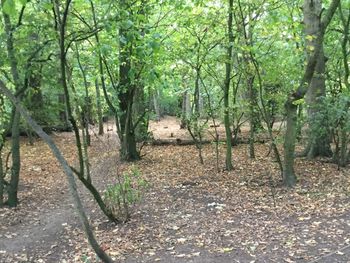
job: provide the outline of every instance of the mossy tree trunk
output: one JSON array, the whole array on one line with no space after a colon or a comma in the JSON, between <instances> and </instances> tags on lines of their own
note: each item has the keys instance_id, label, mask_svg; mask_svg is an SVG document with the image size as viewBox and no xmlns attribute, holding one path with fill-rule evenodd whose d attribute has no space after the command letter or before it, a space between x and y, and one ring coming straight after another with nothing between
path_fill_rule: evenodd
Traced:
<instances>
[{"instance_id":1,"label":"mossy tree trunk","mask_svg":"<svg viewBox=\"0 0 350 263\"><path fill-rule=\"evenodd\" d=\"M16 207L18 203L18 199L17 195L18 191L18 187L20 176L20 170L21 166L20 157L20 114L14 107L12 111L11 130L12 133L11 138L12 163L10 183L8 189L8 197L7 204L11 207ZM7 54L10 62L11 72L12 77L15 87L16 93L20 91L21 87L21 82L18 69L18 65L17 60L15 54L13 35L13 31L11 21L9 15L4 12L2 7L2 13L4 21L6 36L6 44ZM2 6L5 2L2 0L1 2Z\"/></svg>"},{"instance_id":2,"label":"mossy tree trunk","mask_svg":"<svg viewBox=\"0 0 350 263\"><path fill-rule=\"evenodd\" d=\"M294 170L295 146L296 135L297 127L297 101L303 98L308 90L308 86L314 74L318 58L322 48L324 37L325 32L341 0L333 0L324 17L321 22L321 26L316 38L313 52L308 59L305 69L298 88L294 92L289 95L287 100L285 104L286 113L287 117L287 125L285 134L284 149L284 161L283 178L285 186L291 187L296 184L296 175Z\"/></svg>"},{"instance_id":3,"label":"mossy tree trunk","mask_svg":"<svg viewBox=\"0 0 350 263\"><path fill-rule=\"evenodd\" d=\"M120 143L120 159L126 161L134 161L140 159L140 155L137 149L135 129L133 118L133 106L137 80L132 78L132 65L131 61L132 57L133 44L130 39L128 42L128 34L129 30L135 30L132 28L126 28L122 25L120 25L119 32L119 83L118 87L119 109ZM119 3L121 10L127 10L129 5L128 0L121 0ZM132 18L130 13L124 15L123 19L127 20Z\"/></svg>"},{"instance_id":4,"label":"mossy tree trunk","mask_svg":"<svg viewBox=\"0 0 350 263\"><path fill-rule=\"evenodd\" d=\"M4 147L4 142L1 137L0 140L0 206L1 208L4 204L4 173L3 164L2 155L2 151ZM0 136L2 136L1 134Z\"/></svg>"},{"instance_id":5,"label":"mossy tree trunk","mask_svg":"<svg viewBox=\"0 0 350 263\"><path fill-rule=\"evenodd\" d=\"M314 121L326 118L326 116L318 116L323 99L326 95L325 74L325 64L326 66L324 51L322 42L318 55L314 73L309 85L306 96L308 119L310 128L308 141L308 145L306 152L307 157L311 159L318 156L326 156L328 157L332 155L330 144L330 132L328 127L319 127L323 123L327 123L326 120L320 121ZM321 29L321 24L322 0L305 0L303 7L307 55L310 60L310 55L313 51L315 47L316 37L319 33Z\"/></svg>"},{"instance_id":6,"label":"mossy tree trunk","mask_svg":"<svg viewBox=\"0 0 350 263\"><path fill-rule=\"evenodd\" d=\"M343 59L344 75L344 79L343 81L346 87L347 91L350 91L350 85L349 81L350 71L349 67L348 56L349 56L348 51L350 28L350 12L348 12L347 18L344 14L341 4L339 6L339 13L343 28L342 51ZM345 167L349 161L350 150L348 153L349 133L346 128L346 122L344 117L341 121L340 142L340 154L338 162L339 166ZM349 101L345 106L344 112L348 112L350 107Z\"/></svg>"}]
</instances>

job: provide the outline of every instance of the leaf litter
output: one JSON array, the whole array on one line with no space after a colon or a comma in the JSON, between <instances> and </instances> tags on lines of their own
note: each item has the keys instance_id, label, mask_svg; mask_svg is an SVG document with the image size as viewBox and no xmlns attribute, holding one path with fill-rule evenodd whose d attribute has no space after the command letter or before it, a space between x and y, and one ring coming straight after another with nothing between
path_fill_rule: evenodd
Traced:
<instances>
[{"instance_id":1,"label":"leaf litter","mask_svg":"<svg viewBox=\"0 0 350 263\"><path fill-rule=\"evenodd\" d=\"M203 151L205 165L198 163L196 146L145 146L143 150L144 158L135 164L149 184L141 203L133 207L131 220L125 224L117 225L108 222L103 216L82 186L79 187L92 223L95 233L103 248L118 262L307 262L311 261L333 252L331 262L345 262L350 259L350 249L340 250L350 244L350 221L349 206L350 174L348 169L337 170L336 165L318 160L312 161L297 159L296 168L300 183L293 189L287 189L281 186L279 170L272 157L265 157L269 149L269 144L256 144L256 159L248 159L248 145L241 144L233 148L235 170L216 172L214 145L205 145ZM34 146L28 146L25 139L22 143L23 161L19 197L21 202L17 209L0 208L0 262L98 262L81 229L68 193L65 180L59 166L43 142L37 141ZM100 191L104 190L106 185L115 181L117 152L117 141L109 134L100 139L94 138L90 149L93 179ZM75 148L72 134L64 133L53 137L71 163L75 161ZM224 146L220 146L220 167L224 167ZM120 172L131 169L131 164L118 164ZM114 146L110 149L105 149L102 140Z\"/></svg>"}]
</instances>

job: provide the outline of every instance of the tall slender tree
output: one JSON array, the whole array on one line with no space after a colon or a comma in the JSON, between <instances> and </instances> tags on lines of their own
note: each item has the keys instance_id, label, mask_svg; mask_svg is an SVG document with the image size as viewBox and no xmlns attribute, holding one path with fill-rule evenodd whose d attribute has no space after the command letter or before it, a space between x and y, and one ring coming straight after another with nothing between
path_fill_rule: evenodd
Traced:
<instances>
[{"instance_id":1,"label":"tall slender tree","mask_svg":"<svg viewBox=\"0 0 350 263\"><path fill-rule=\"evenodd\" d=\"M230 121L229 98L231 78L232 64L232 58L234 41L233 26L233 0L228 0L228 10L227 27L228 35L227 52L225 66L225 71L224 94L224 119L226 138L226 169L230 171L233 169L232 160L232 134L230 125Z\"/></svg>"}]
</instances>

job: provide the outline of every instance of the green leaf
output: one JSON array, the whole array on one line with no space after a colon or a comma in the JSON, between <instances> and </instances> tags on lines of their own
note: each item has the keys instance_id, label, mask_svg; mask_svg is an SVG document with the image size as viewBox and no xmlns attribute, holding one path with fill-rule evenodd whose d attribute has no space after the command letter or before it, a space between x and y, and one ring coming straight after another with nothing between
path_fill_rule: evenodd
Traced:
<instances>
[{"instance_id":1,"label":"green leaf","mask_svg":"<svg viewBox=\"0 0 350 263\"><path fill-rule=\"evenodd\" d=\"M45 10L51 10L53 7L52 3L48 1L45 1L42 5Z\"/></svg>"},{"instance_id":2,"label":"green leaf","mask_svg":"<svg viewBox=\"0 0 350 263\"><path fill-rule=\"evenodd\" d=\"M14 0L6 0L3 5L3 9L5 13L12 16L16 14L16 11L15 4Z\"/></svg>"},{"instance_id":3,"label":"green leaf","mask_svg":"<svg viewBox=\"0 0 350 263\"><path fill-rule=\"evenodd\" d=\"M300 105L305 103L305 102L304 98L297 100L293 102L293 105Z\"/></svg>"}]
</instances>

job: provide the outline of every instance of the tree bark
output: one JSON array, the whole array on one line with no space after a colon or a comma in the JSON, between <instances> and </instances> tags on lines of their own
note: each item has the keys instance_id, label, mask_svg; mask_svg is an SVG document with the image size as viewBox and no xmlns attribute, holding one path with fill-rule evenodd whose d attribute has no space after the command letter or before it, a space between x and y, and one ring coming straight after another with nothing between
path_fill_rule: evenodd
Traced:
<instances>
[{"instance_id":1,"label":"tree bark","mask_svg":"<svg viewBox=\"0 0 350 263\"><path fill-rule=\"evenodd\" d=\"M132 68L131 61L131 54L132 50L131 43L126 43L128 30L126 30L122 25L119 29L119 76L120 80L119 83L118 92L120 115L120 125L121 137L120 139L121 143L120 156L121 160L128 161L133 161L141 159L138 150L137 152L137 147L135 133L135 129L133 121L133 106L135 91L135 85L131 78L131 72ZM126 0L122 0L120 3L120 9L127 9L128 4ZM128 19L129 14L128 16L123 19Z\"/></svg>"},{"instance_id":2,"label":"tree bark","mask_svg":"<svg viewBox=\"0 0 350 263\"><path fill-rule=\"evenodd\" d=\"M98 119L98 123L99 129L98 133L99 135L103 135L104 134L103 119L102 109L101 102L101 98L100 89L98 81L98 79L95 80L96 98L97 111Z\"/></svg>"},{"instance_id":3,"label":"tree bark","mask_svg":"<svg viewBox=\"0 0 350 263\"><path fill-rule=\"evenodd\" d=\"M230 120L229 113L230 115L229 104L229 92L231 80L232 58L234 38L232 26L233 26L233 0L228 0L228 18L227 22L228 34L228 43L226 59L225 66L226 74L225 72L224 93L224 119L226 139L226 169L229 171L233 169L232 160L232 134L230 124Z\"/></svg>"},{"instance_id":4,"label":"tree bark","mask_svg":"<svg viewBox=\"0 0 350 263\"><path fill-rule=\"evenodd\" d=\"M349 80L350 72L348 60L348 51L350 23L350 13L349 11L347 19L344 15L341 4L339 6L339 13L343 28L342 50L343 60L344 74L343 81L348 92L350 91L350 84ZM345 167L349 161L349 154L348 150L349 134L346 128L346 123L343 116L341 120L340 143L340 154L338 162L339 166ZM348 112L350 107L350 103L349 102L345 105L344 112Z\"/></svg>"},{"instance_id":5,"label":"tree bark","mask_svg":"<svg viewBox=\"0 0 350 263\"><path fill-rule=\"evenodd\" d=\"M309 58L306 65L305 69L298 88L294 92L288 96L285 106L287 117L287 125L285 134L284 149L284 163L283 178L285 186L291 187L295 185L296 181L296 177L294 169L295 147L296 132L297 120L297 109L296 102L300 99L304 98L308 88L308 84L310 83L315 71L318 56L321 51L325 32L339 4L340 0L333 0L324 17L321 22L321 28L316 37L316 39L313 52Z\"/></svg>"},{"instance_id":6,"label":"tree bark","mask_svg":"<svg viewBox=\"0 0 350 263\"><path fill-rule=\"evenodd\" d=\"M102 135L104 134L103 123L102 113L101 100L100 90L99 88L98 81L96 78L95 82L96 94L97 108L98 118L99 130L98 134ZM95 33L95 38L98 50L99 72L102 87L105 91L105 88L106 90L105 83L102 54L101 53L99 37L98 32ZM93 18L94 25L94 29L98 28L97 27L97 22L95 8L92 0L90 0L90 2Z\"/></svg>"},{"instance_id":7,"label":"tree bark","mask_svg":"<svg viewBox=\"0 0 350 263\"><path fill-rule=\"evenodd\" d=\"M183 92L182 99L182 104L181 121L180 128L182 129L187 128L187 123L188 121L191 117L191 109L190 94L187 89Z\"/></svg>"},{"instance_id":8,"label":"tree bark","mask_svg":"<svg viewBox=\"0 0 350 263\"><path fill-rule=\"evenodd\" d=\"M80 55L77 43L76 45L76 52L78 65L83 77L85 92L84 104L82 108L81 116L81 120L83 128L81 128L85 130L85 138L83 139L86 143L87 147L91 145L91 138L89 132L89 124L91 116L90 111L91 104L90 101L89 95L88 84L85 70L81 63L80 59Z\"/></svg>"},{"instance_id":9,"label":"tree bark","mask_svg":"<svg viewBox=\"0 0 350 263\"><path fill-rule=\"evenodd\" d=\"M247 79L247 84L249 95L249 129L250 127L249 136L250 140L249 147L250 158L255 158L255 149L254 144L256 127L255 123L256 121L255 117L256 117L255 109L256 105L256 94L254 88L254 75L253 77L250 73L246 73L248 74ZM246 64L249 65L249 62Z\"/></svg>"},{"instance_id":10,"label":"tree bark","mask_svg":"<svg viewBox=\"0 0 350 263\"><path fill-rule=\"evenodd\" d=\"M20 113L15 109L13 109L12 117L11 140L12 162L11 175L10 184L8 190L8 199L7 204L11 207L16 207L18 203L18 199L17 195L20 176L21 163L20 160ZM6 42L7 54L10 62L11 72L16 92L18 92L21 88L21 82L18 70L18 64L16 59L14 46L13 39L13 34L11 21L9 15L4 12L2 7L2 12L5 26L6 38ZM2 0L1 2L2 6L5 2Z\"/></svg>"},{"instance_id":11,"label":"tree bark","mask_svg":"<svg viewBox=\"0 0 350 263\"><path fill-rule=\"evenodd\" d=\"M1 208L4 204L4 172L3 165L2 152L4 145L4 143L3 138L0 138L0 206ZM0 134L1 137L3 135L1 134Z\"/></svg>"},{"instance_id":12,"label":"tree bark","mask_svg":"<svg viewBox=\"0 0 350 263\"><path fill-rule=\"evenodd\" d=\"M138 83L140 84L136 87L134 99L134 107L133 112L134 118L136 121L135 126L135 132L136 140L137 142L141 142L147 139L148 125L147 116L147 112L145 98L144 86L142 83Z\"/></svg>"},{"instance_id":13,"label":"tree bark","mask_svg":"<svg viewBox=\"0 0 350 263\"><path fill-rule=\"evenodd\" d=\"M319 156L326 156L328 157L332 155L330 144L330 136L328 127L322 127L325 131L320 132L319 122L315 123L315 119L325 118L327 116L318 116L323 99L326 95L325 76L325 56L322 42L318 55L314 73L308 88L306 95L306 100L308 107L307 113L310 127L309 136L309 140L306 154L308 158L313 158ZM315 47L316 36L318 36L321 29L321 24L322 0L305 0L303 7L305 31L308 60L310 57L310 53L312 53ZM321 123L326 123L325 121Z\"/></svg>"},{"instance_id":14,"label":"tree bark","mask_svg":"<svg viewBox=\"0 0 350 263\"><path fill-rule=\"evenodd\" d=\"M18 196L17 198L18 191L19 179L21 163L20 160L20 126L19 128L20 122L20 114L18 110L14 109L13 117L12 122L12 137L11 135L12 143L11 147L12 157L11 178L9 183L8 192L8 197L7 204L11 207L16 207L18 203Z\"/></svg>"}]
</instances>

